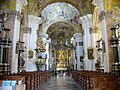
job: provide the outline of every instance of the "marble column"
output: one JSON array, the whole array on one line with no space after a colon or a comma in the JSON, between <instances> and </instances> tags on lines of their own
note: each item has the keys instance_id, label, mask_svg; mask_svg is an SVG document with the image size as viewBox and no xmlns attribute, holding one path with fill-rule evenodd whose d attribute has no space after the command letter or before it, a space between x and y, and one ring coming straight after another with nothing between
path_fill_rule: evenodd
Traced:
<instances>
[{"instance_id":1,"label":"marble column","mask_svg":"<svg viewBox=\"0 0 120 90\"><path fill-rule=\"evenodd\" d=\"M29 61L29 71L33 71L37 70L35 63L36 55L36 50L35 52L36 47L37 37L37 31L40 23L41 24L42 23L42 19L39 17L32 15L28 15L28 25L31 29L30 40L30 46L29 47L31 51L32 49L33 53L33 59L32 57Z\"/></svg>"},{"instance_id":2,"label":"marble column","mask_svg":"<svg viewBox=\"0 0 120 90\"><path fill-rule=\"evenodd\" d=\"M98 8L99 6L99 10L100 14L99 17L102 31L102 39L105 43L104 42L105 46L103 58L104 60L104 72L109 72L109 55L108 42L107 32L106 25L105 15L104 6L104 0L93 0L93 5L97 6Z\"/></svg>"},{"instance_id":3,"label":"marble column","mask_svg":"<svg viewBox=\"0 0 120 90\"><path fill-rule=\"evenodd\" d=\"M89 15L85 15L87 16L83 16L79 18L82 25L83 32L84 32L83 36L83 40L84 52L84 70L92 70L92 61L88 59L87 50L87 49L91 47L91 43L90 30L91 25Z\"/></svg>"},{"instance_id":4,"label":"marble column","mask_svg":"<svg viewBox=\"0 0 120 90\"><path fill-rule=\"evenodd\" d=\"M84 62L80 61L80 57L83 56L83 40L82 33L75 33L74 38L75 36L76 44L76 50L77 62L76 61L77 65L77 70L83 70L83 63Z\"/></svg>"},{"instance_id":5,"label":"marble column","mask_svg":"<svg viewBox=\"0 0 120 90\"><path fill-rule=\"evenodd\" d=\"M92 63L93 63L92 70L95 71L96 69L95 70L95 65L97 58L96 43L96 42L98 39L98 28L97 27L93 27L92 29L91 27L91 45L93 49L93 53L94 59Z\"/></svg>"}]
</instances>

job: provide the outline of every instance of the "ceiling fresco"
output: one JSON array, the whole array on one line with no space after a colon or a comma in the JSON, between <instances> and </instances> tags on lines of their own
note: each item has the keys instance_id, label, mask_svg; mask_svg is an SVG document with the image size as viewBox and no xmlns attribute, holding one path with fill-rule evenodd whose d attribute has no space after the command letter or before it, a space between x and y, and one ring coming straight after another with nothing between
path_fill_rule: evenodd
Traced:
<instances>
[{"instance_id":1,"label":"ceiling fresco","mask_svg":"<svg viewBox=\"0 0 120 90\"><path fill-rule=\"evenodd\" d=\"M51 39L57 38L56 37L56 35L60 37L64 37L65 35L65 38L69 38L72 37L75 32L75 31L72 26L66 23L62 22L58 22L50 26L47 32L47 33Z\"/></svg>"},{"instance_id":2,"label":"ceiling fresco","mask_svg":"<svg viewBox=\"0 0 120 90\"><path fill-rule=\"evenodd\" d=\"M67 3L59 2L55 3L49 5L44 9L43 10L41 13L41 17L43 18L44 27L46 27L52 23L54 22L61 21L66 21L71 23L75 25L76 27L78 25L78 21L80 16L79 12L76 8L71 5Z\"/></svg>"},{"instance_id":3,"label":"ceiling fresco","mask_svg":"<svg viewBox=\"0 0 120 90\"><path fill-rule=\"evenodd\" d=\"M56 23L51 25L48 30L47 33L52 40L53 44L62 45L64 45L66 42L67 40L69 43L72 37L75 32L75 31L72 26L67 23L63 22L58 22Z\"/></svg>"}]
</instances>

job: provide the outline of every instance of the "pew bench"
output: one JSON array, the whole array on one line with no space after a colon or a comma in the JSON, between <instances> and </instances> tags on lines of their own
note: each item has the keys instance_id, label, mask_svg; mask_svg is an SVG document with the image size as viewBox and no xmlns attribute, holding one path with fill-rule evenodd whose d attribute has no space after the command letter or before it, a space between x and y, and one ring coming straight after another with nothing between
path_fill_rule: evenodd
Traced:
<instances>
[{"instance_id":1,"label":"pew bench","mask_svg":"<svg viewBox=\"0 0 120 90\"><path fill-rule=\"evenodd\" d=\"M80 85L83 90L120 90L120 76L113 75L111 74L107 74L94 71L73 71L72 74L73 79Z\"/></svg>"},{"instance_id":2,"label":"pew bench","mask_svg":"<svg viewBox=\"0 0 120 90\"><path fill-rule=\"evenodd\" d=\"M26 85L25 81L26 77L22 76L0 76L0 80L5 81L6 81L6 83L9 81L11 81L12 83L13 80L16 81L16 85L14 86L15 87L14 90L26 90ZM6 90L9 90L10 88L10 87L14 87L13 86L10 85L10 86L8 86L7 84L5 86L1 86L1 90L2 89L7 87L8 89ZM14 89L11 89L12 90Z\"/></svg>"}]
</instances>

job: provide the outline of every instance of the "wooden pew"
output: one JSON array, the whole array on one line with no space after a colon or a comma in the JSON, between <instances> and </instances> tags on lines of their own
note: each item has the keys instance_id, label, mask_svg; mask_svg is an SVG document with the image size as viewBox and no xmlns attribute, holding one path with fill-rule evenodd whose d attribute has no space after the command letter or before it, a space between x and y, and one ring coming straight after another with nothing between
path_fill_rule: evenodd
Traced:
<instances>
[{"instance_id":1,"label":"wooden pew","mask_svg":"<svg viewBox=\"0 0 120 90\"><path fill-rule=\"evenodd\" d=\"M13 80L11 79L18 81L20 78L22 80L24 77L24 83L26 86L26 90L39 90L37 89L41 88L42 84L46 82L47 82L47 80L51 77L51 73L48 71L36 71L32 72L23 72L15 74L11 74L7 76L1 76L1 80L4 79L8 79Z\"/></svg>"},{"instance_id":2,"label":"wooden pew","mask_svg":"<svg viewBox=\"0 0 120 90\"><path fill-rule=\"evenodd\" d=\"M73 79L80 85L83 90L119 90L120 88L120 78L119 80L120 76L113 75L109 74L101 73L93 71L73 71L72 74ZM113 82L113 86L112 84Z\"/></svg>"},{"instance_id":3,"label":"wooden pew","mask_svg":"<svg viewBox=\"0 0 120 90\"><path fill-rule=\"evenodd\" d=\"M32 90L31 87L31 76L29 75L18 73L16 74L12 74L9 76L16 76L25 77L26 90Z\"/></svg>"},{"instance_id":4,"label":"wooden pew","mask_svg":"<svg viewBox=\"0 0 120 90\"><path fill-rule=\"evenodd\" d=\"M17 89L19 85L21 88L22 86L22 90L26 90L26 81L25 83L26 79L25 81L26 77L22 76L12 76L8 75L10 76L0 76L0 80L15 80L17 82L16 87ZM22 81L22 84L19 84L20 81Z\"/></svg>"}]
</instances>

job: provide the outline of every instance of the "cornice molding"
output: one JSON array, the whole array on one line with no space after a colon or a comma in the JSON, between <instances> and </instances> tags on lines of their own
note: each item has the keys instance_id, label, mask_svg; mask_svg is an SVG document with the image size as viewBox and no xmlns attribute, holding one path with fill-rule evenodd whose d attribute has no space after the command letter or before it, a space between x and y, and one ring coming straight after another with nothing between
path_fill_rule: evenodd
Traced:
<instances>
[{"instance_id":1,"label":"cornice molding","mask_svg":"<svg viewBox=\"0 0 120 90\"><path fill-rule=\"evenodd\" d=\"M42 19L39 17L32 15L28 15L28 18L29 22L33 23L40 24L42 23Z\"/></svg>"},{"instance_id":2,"label":"cornice molding","mask_svg":"<svg viewBox=\"0 0 120 90\"><path fill-rule=\"evenodd\" d=\"M82 40L83 38L82 37L82 33L75 33L74 36L76 41Z\"/></svg>"}]
</instances>

